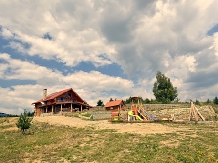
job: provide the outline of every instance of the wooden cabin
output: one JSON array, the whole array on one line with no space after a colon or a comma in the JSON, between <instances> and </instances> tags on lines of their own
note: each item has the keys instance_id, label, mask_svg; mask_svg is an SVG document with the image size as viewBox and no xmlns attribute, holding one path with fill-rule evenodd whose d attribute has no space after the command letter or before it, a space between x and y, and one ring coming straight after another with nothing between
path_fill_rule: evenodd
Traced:
<instances>
[{"instance_id":1,"label":"wooden cabin","mask_svg":"<svg viewBox=\"0 0 218 163\"><path fill-rule=\"evenodd\" d=\"M126 106L124 101L122 100L114 100L116 101L111 101L107 102L105 106L104 106L107 111L112 111L125 110Z\"/></svg>"},{"instance_id":2,"label":"wooden cabin","mask_svg":"<svg viewBox=\"0 0 218 163\"><path fill-rule=\"evenodd\" d=\"M47 89L44 89L43 92L43 98L31 104L35 106L35 116L38 116L44 113L48 113L53 114L65 112L83 111L84 109L88 109L92 107L84 101L72 88L70 88L57 92L55 92L47 96Z\"/></svg>"}]
</instances>

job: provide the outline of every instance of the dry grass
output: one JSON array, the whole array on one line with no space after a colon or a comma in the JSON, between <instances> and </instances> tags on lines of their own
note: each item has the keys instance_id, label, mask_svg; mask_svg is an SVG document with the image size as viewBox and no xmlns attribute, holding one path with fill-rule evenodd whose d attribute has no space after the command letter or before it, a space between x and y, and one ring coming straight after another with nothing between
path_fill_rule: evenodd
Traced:
<instances>
[{"instance_id":1,"label":"dry grass","mask_svg":"<svg viewBox=\"0 0 218 163\"><path fill-rule=\"evenodd\" d=\"M24 136L16 130L7 130L7 129L0 133L0 142L1 146L0 155L0 162L114 162L112 163L121 162L172 162L205 162L209 163L218 161L218 151L217 147L218 141L217 123L209 124L163 124L171 127L180 128L182 129L177 132L158 134L143 135L127 133L118 133L114 130L108 129L103 129L99 130L93 127L77 128L75 127L50 125L46 123L40 123L34 122L34 123L30 130ZM5 126L6 122L2 124L0 122L0 127ZM15 121L9 125L15 125Z\"/></svg>"}]
</instances>

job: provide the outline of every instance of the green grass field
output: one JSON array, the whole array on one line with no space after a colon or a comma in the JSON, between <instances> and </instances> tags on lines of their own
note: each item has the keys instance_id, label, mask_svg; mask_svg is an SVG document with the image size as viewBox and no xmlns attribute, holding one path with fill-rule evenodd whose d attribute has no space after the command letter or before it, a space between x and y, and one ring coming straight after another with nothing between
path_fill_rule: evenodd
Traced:
<instances>
[{"instance_id":1,"label":"green grass field","mask_svg":"<svg viewBox=\"0 0 218 163\"><path fill-rule=\"evenodd\" d=\"M20 131L16 130L15 125L17 119L13 118L0 118L0 162L103 162L101 163L111 162L115 163L122 162L150 162L152 163L171 162L204 163L211 163L218 162L218 133L217 131L218 123L208 124L181 124L165 123L162 125L166 125L182 129L177 132L164 134L155 134L143 136L142 135L126 133L118 133L113 130L97 130L94 128L74 128L66 126L56 126L45 123L34 123L31 128L26 133L26 135L21 135Z\"/></svg>"}]
</instances>

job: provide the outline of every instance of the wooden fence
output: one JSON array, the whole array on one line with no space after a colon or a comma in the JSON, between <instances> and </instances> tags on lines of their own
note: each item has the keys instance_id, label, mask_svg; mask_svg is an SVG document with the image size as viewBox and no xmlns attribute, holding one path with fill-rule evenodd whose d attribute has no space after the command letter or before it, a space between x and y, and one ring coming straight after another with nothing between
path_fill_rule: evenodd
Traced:
<instances>
[{"instance_id":1,"label":"wooden fence","mask_svg":"<svg viewBox=\"0 0 218 163\"><path fill-rule=\"evenodd\" d=\"M190 108L190 104L143 104L143 107L146 109L171 109L186 108ZM129 108L131 107L131 104L126 104L126 107Z\"/></svg>"}]
</instances>

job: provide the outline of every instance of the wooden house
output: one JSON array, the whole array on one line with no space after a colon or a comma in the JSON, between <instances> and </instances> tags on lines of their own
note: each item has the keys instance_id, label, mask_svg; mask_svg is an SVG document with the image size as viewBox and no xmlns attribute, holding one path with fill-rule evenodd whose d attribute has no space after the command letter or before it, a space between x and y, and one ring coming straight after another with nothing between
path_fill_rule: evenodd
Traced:
<instances>
[{"instance_id":1,"label":"wooden house","mask_svg":"<svg viewBox=\"0 0 218 163\"><path fill-rule=\"evenodd\" d=\"M114 101L110 101L105 104L105 106L104 106L107 111L114 111L125 110L126 106L124 101L122 100L116 100Z\"/></svg>"},{"instance_id":2,"label":"wooden house","mask_svg":"<svg viewBox=\"0 0 218 163\"><path fill-rule=\"evenodd\" d=\"M47 96L47 89L44 89L43 92L43 98L31 104L35 106L35 116L38 116L44 113L48 113L52 114L65 112L82 111L85 109L88 109L92 107L84 101L72 88L70 88L57 92L53 93Z\"/></svg>"}]
</instances>

